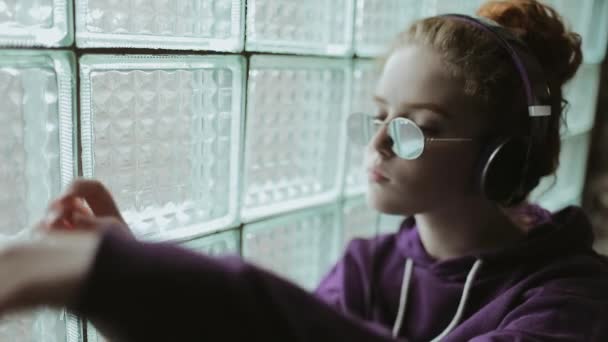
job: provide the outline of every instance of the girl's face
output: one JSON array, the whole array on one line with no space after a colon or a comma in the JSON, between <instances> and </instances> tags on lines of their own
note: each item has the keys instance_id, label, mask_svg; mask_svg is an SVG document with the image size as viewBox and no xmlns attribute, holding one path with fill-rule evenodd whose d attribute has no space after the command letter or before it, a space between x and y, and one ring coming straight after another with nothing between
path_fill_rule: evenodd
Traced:
<instances>
[{"instance_id":1,"label":"girl's face","mask_svg":"<svg viewBox=\"0 0 608 342\"><path fill-rule=\"evenodd\" d=\"M385 125L375 134L367 146L365 156L366 171L374 168L386 178L382 179L370 175L367 199L370 206L381 212L391 214L410 215L432 211L453 202L480 195L475 187L477 162L481 146L478 138L488 124L487 115L479 113L471 98L465 97L464 82L451 75L438 54L429 48L416 45L408 45L393 52L387 60L378 83L374 99L377 107L376 117L386 122L393 118L401 116L411 119L421 128L427 138L475 138L473 142L428 142L421 156L413 160L400 159L391 149L392 142Z\"/></svg>"}]
</instances>

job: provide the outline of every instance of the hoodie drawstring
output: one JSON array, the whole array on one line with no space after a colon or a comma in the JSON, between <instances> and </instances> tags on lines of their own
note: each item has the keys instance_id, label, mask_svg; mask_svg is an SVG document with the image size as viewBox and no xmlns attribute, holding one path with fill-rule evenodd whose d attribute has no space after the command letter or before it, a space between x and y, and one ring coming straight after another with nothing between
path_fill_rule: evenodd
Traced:
<instances>
[{"instance_id":1,"label":"hoodie drawstring","mask_svg":"<svg viewBox=\"0 0 608 342\"><path fill-rule=\"evenodd\" d=\"M452 331L459 323L462 318L462 315L469 296L470 290L475 279L477 273L482 264L482 259L477 259L468 274L465 282L462 295L456 312L450 324L445 328L443 332L433 339L431 342L436 342L440 341ZM404 273L400 295L399 308L392 332L393 337L397 337L399 334L405 311L413 267L413 262L410 258L406 259Z\"/></svg>"},{"instance_id":2,"label":"hoodie drawstring","mask_svg":"<svg viewBox=\"0 0 608 342\"><path fill-rule=\"evenodd\" d=\"M413 261L409 258L405 262L405 267L400 294L399 307L395 324L394 324L392 333L393 337L398 337L400 329L402 325L403 315L404 315L411 276L413 268Z\"/></svg>"}]
</instances>

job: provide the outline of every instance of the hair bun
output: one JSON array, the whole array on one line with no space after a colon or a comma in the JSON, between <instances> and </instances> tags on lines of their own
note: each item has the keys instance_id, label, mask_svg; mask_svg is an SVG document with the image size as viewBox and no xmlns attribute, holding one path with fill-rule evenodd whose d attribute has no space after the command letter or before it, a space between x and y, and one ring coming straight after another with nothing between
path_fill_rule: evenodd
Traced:
<instances>
[{"instance_id":1,"label":"hair bun","mask_svg":"<svg viewBox=\"0 0 608 342\"><path fill-rule=\"evenodd\" d=\"M545 68L546 77L560 86L573 77L582 61L581 36L577 33L569 31L565 26L562 18L552 7L535 0L509 0L505 1L488 1L477 10L477 15L491 19L505 27L509 28L528 45L531 51Z\"/></svg>"}]
</instances>

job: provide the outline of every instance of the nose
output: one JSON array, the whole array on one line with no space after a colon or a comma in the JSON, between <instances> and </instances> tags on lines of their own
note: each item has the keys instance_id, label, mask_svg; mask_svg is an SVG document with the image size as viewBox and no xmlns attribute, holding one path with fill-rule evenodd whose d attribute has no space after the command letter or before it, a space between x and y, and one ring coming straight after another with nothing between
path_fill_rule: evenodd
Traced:
<instances>
[{"instance_id":1,"label":"nose","mask_svg":"<svg viewBox=\"0 0 608 342\"><path fill-rule=\"evenodd\" d=\"M377 151L383 158L387 159L395 155L392 149L394 141L388 133L388 125L382 123L378 128L375 134L373 135L368 147L373 150Z\"/></svg>"}]
</instances>

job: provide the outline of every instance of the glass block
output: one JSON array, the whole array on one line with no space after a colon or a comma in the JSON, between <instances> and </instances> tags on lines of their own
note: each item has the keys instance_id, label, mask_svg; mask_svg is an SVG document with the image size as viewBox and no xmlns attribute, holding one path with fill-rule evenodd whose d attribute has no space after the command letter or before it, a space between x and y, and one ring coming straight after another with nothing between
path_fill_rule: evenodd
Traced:
<instances>
[{"instance_id":1,"label":"glass block","mask_svg":"<svg viewBox=\"0 0 608 342\"><path fill-rule=\"evenodd\" d=\"M352 87L351 105L350 112L360 112L374 114L377 110L376 106L373 101L373 97L376 85L381 72L381 65L377 62L372 60L356 59L353 64ZM366 167L364 164L364 156L365 150L347 142L346 147L346 155L344 185L344 195L349 197L358 195L366 192L368 184Z\"/></svg>"},{"instance_id":2,"label":"glass block","mask_svg":"<svg viewBox=\"0 0 608 342\"><path fill-rule=\"evenodd\" d=\"M311 290L316 286L320 279L329 269L338 256L339 242L339 224L340 208L336 203L328 206L315 208L267 220L245 225L243 232L243 258L272 271L292 281L306 289Z\"/></svg>"},{"instance_id":3,"label":"glass block","mask_svg":"<svg viewBox=\"0 0 608 342\"><path fill-rule=\"evenodd\" d=\"M560 153L560 164L557 170L555 177L549 176L543 178L538 186L532 193L530 197L533 201L538 203L548 209L553 211L561 209L565 205L574 201L581 196L583 189L585 179L590 140L591 136L589 133L582 134L568 137L562 141L562 149Z\"/></svg>"},{"instance_id":4,"label":"glass block","mask_svg":"<svg viewBox=\"0 0 608 342\"><path fill-rule=\"evenodd\" d=\"M469 15L475 15L478 9L485 0L425 0L424 3L423 13L425 17L428 16L433 16L441 14L453 13L457 13Z\"/></svg>"},{"instance_id":5,"label":"glass block","mask_svg":"<svg viewBox=\"0 0 608 342\"><path fill-rule=\"evenodd\" d=\"M564 19L569 29L582 35L584 35L587 30L588 22L593 3L596 0L582 0L578 1L564 0L546 0L545 2L552 6Z\"/></svg>"},{"instance_id":6,"label":"glass block","mask_svg":"<svg viewBox=\"0 0 608 342\"><path fill-rule=\"evenodd\" d=\"M0 341L16 341L49 342L78 342L83 341L82 332L77 330L71 330L68 335L68 329L73 323L77 324L75 318L67 316L64 311L48 309L41 309L36 311L5 315L0 320Z\"/></svg>"},{"instance_id":7,"label":"glass block","mask_svg":"<svg viewBox=\"0 0 608 342\"><path fill-rule=\"evenodd\" d=\"M593 127L599 91L601 64L582 64L573 79L566 84L563 88L563 95L565 99L569 101L569 106L565 112L565 125L562 125L562 134L575 135L589 130Z\"/></svg>"},{"instance_id":8,"label":"glass block","mask_svg":"<svg viewBox=\"0 0 608 342\"><path fill-rule=\"evenodd\" d=\"M83 320L71 313L65 312L66 322L66 337L65 342L78 342L85 341L84 324ZM60 340L62 342L65 340Z\"/></svg>"},{"instance_id":9,"label":"glass block","mask_svg":"<svg viewBox=\"0 0 608 342\"><path fill-rule=\"evenodd\" d=\"M582 207L582 193L577 197L567 197L557 198L553 200L546 201L545 208L546 208L553 212L558 211L568 206L577 206Z\"/></svg>"},{"instance_id":10,"label":"glass block","mask_svg":"<svg viewBox=\"0 0 608 342\"><path fill-rule=\"evenodd\" d=\"M396 215L380 214L379 224L377 229L379 234L396 233L399 229L401 225L406 218L405 216L400 215Z\"/></svg>"},{"instance_id":11,"label":"glass block","mask_svg":"<svg viewBox=\"0 0 608 342\"><path fill-rule=\"evenodd\" d=\"M317 0L302 1L298 0L247 0L247 30L245 47L247 51L275 52L341 56L346 56L352 54L353 9L354 0L335 0L331 1Z\"/></svg>"},{"instance_id":12,"label":"glass block","mask_svg":"<svg viewBox=\"0 0 608 342\"><path fill-rule=\"evenodd\" d=\"M73 67L74 61L72 53L67 52L0 50L0 131L3 141L0 153L0 240L19 234L26 234L33 225L41 219L50 200L60 194L61 189L73 179L75 172L73 109L73 98L74 86Z\"/></svg>"},{"instance_id":13,"label":"glass block","mask_svg":"<svg viewBox=\"0 0 608 342\"><path fill-rule=\"evenodd\" d=\"M0 0L0 46L19 47L32 47L36 46L47 47L54 47L69 46L73 43L72 17L72 1L62 0L40 0L30 1L8 0Z\"/></svg>"},{"instance_id":14,"label":"glass block","mask_svg":"<svg viewBox=\"0 0 608 342\"><path fill-rule=\"evenodd\" d=\"M27 238L33 226L43 215L50 200L59 195L62 188L70 183L75 173L73 101L74 95L73 56L70 52L14 50L0 50L0 130L3 141L0 156L0 243L16 238ZM0 341L66 341L66 319L62 312L44 309L5 316L0 321Z\"/></svg>"},{"instance_id":15,"label":"glass block","mask_svg":"<svg viewBox=\"0 0 608 342\"><path fill-rule=\"evenodd\" d=\"M342 207L342 233L341 248L344 249L353 238L367 238L372 237L378 233L376 227L379 225L380 213L374 209L370 208L367 203L365 196L360 196L345 200Z\"/></svg>"},{"instance_id":16,"label":"glass block","mask_svg":"<svg viewBox=\"0 0 608 342\"><path fill-rule=\"evenodd\" d=\"M564 0L547 0L566 20L572 30L578 33L582 36L582 42L584 62L590 64L601 63L605 55L608 38L608 1L602 0L582 0L578 1Z\"/></svg>"},{"instance_id":17,"label":"glass block","mask_svg":"<svg viewBox=\"0 0 608 342\"><path fill-rule=\"evenodd\" d=\"M239 56L132 56L86 55L81 58L81 106L83 175L101 180L113 193L125 218L137 236L150 240L181 239L212 232L234 226L238 214L239 160L242 130L243 84L243 59Z\"/></svg>"},{"instance_id":18,"label":"glass block","mask_svg":"<svg viewBox=\"0 0 608 342\"><path fill-rule=\"evenodd\" d=\"M350 60L342 60L304 57L252 56L250 63L247 102L247 126L246 130L243 202L241 217L246 223L267 216L335 200L341 192L346 127L344 123L350 94Z\"/></svg>"},{"instance_id":19,"label":"glass block","mask_svg":"<svg viewBox=\"0 0 608 342\"><path fill-rule=\"evenodd\" d=\"M87 334L86 332L87 338L86 342L111 342L111 341L104 337L94 326L94 325L89 322L87 324Z\"/></svg>"},{"instance_id":20,"label":"glass block","mask_svg":"<svg viewBox=\"0 0 608 342\"><path fill-rule=\"evenodd\" d=\"M245 0L76 0L76 42L79 47L128 47L224 51L239 52L243 50L244 40L244 16Z\"/></svg>"},{"instance_id":21,"label":"glass block","mask_svg":"<svg viewBox=\"0 0 608 342\"><path fill-rule=\"evenodd\" d=\"M232 255L240 254L240 231L237 229L236 229L212 235L205 236L182 243L184 247L213 256Z\"/></svg>"},{"instance_id":22,"label":"glass block","mask_svg":"<svg viewBox=\"0 0 608 342\"><path fill-rule=\"evenodd\" d=\"M354 43L355 54L359 56L369 57L378 56L386 52L390 44L395 38L398 33L407 29L411 23L418 19L423 17L422 10L425 2L417 0L356 0Z\"/></svg>"},{"instance_id":23,"label":"glass block","mask_svg":"<svg viewBox=\"0 0 608 342\"><path fill-rule=\"evenodd\" d=\"M585 63L594 63L601 64L605 57L608 43L608 1L604 0L593 0L593 6L591 10L591 16L587 23L587 31L583 38L583 50Z\"/></svg>"}]
</instances>

